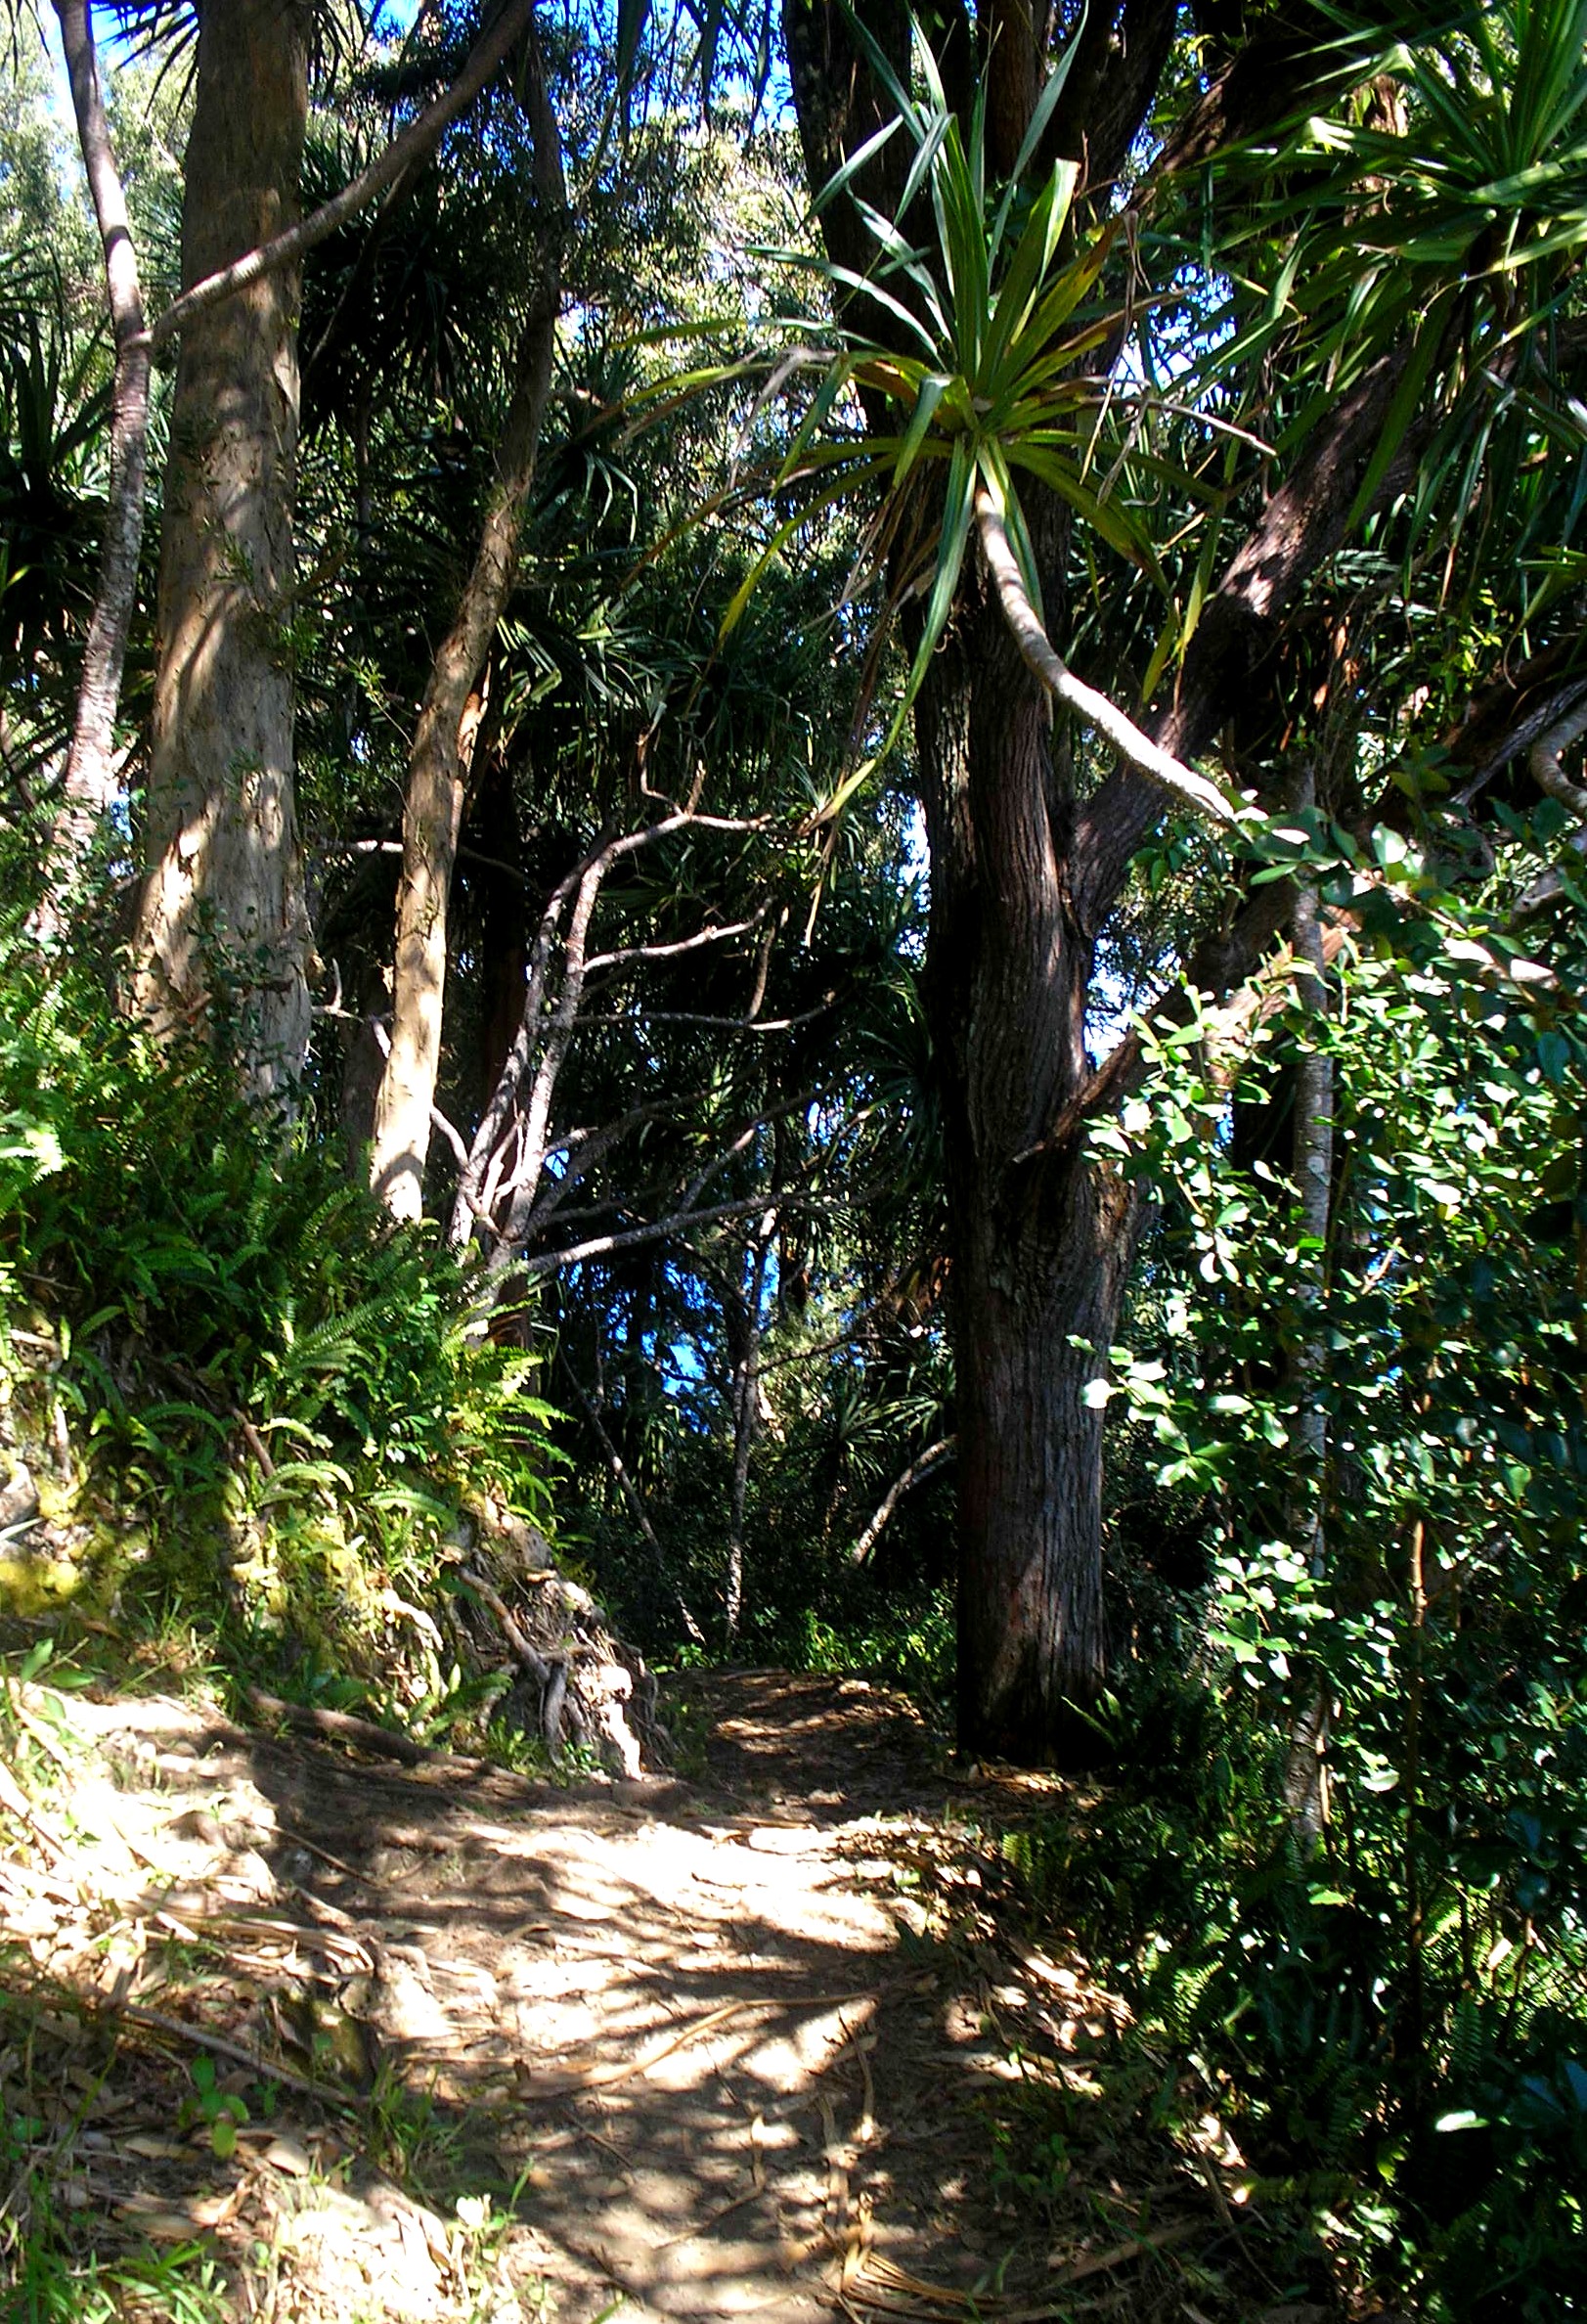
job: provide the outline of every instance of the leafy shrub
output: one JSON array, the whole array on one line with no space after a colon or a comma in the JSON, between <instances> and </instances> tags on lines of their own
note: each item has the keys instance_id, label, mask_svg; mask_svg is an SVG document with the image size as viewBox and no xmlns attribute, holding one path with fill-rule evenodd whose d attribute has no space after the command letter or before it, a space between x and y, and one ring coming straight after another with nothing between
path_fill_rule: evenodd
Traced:
<instances>
[{"instance_id":1,"label":"leafy shrub","mask_svg":"<svg viewBox=\"0 0 1587 2324\"><path fill-rule=\"evenodd\" d=\"M1327 1250L1300 1235L1295 1189L1264 1162L1241 1162L1213 1051L1193 1035L1156 1036L1156 1081L1098 1139L1159 1200L1137 1315L1151 1354L1106 1351L1128 1498L1117 1560L1141 1656L1102 1714L1115 1786L1084 1826L1059 1825L1013 1845L1035 1888L1061 1907L1131 1995L1141 2042L1186 2062L1188 2103L1226 2122L1270 2202L1312 2223L1357 2288L1417 2297L1430 2319L1544 2319L1582 2313L1587 2075L1587 1553L1579 1515L1587 1452L1580 1390L1587 1186L1582 1130L1587 1055L1577 1021L1540 1013L1494 965L1517 952L1504 899L1439 895L1401 854L1389 861L1410 903L1387 949L1343 959L1337 1008L1323 1022L1275 1000L1239 1090L1246 1103L1276 1108L1300 1049L1326 1046L1333 1068L1334 1204ZM1305 1454L1299 1353L1310 1344L1330 1452L1321 1474ZM1195 1526L1195 1558L1167 1557Z\"/></svg>"},{"instance_id":2,"label":"leafy shrub","mask_svg":"<svg viewBox=\"0 0 1587 2324\"><path fill-rule=\"evenodd\" d=\"M68 1429L81 1488L71 1517L91 1522L102 1594L118 1586L122 1610L161 1619L179 1607L262 1631L280 1658L317 1657L332 1632L367 1670L396 1622L414 1642L428 1633L402 1592L423 1585L439 1541L467 1498L491 1493L545 1513L544 1408L523 1394L529 1360L480 1330L469 1271L422 1233L395 1228L365 1188L349 1184L308 1123L291 1127L247 1105L204 1048L160 1048L118 1014L90 975L69 967L53 974L15 946L0 959L0 1335L23 1428L44 1439L57 1409Z\"/></svg>"}]
</instances>

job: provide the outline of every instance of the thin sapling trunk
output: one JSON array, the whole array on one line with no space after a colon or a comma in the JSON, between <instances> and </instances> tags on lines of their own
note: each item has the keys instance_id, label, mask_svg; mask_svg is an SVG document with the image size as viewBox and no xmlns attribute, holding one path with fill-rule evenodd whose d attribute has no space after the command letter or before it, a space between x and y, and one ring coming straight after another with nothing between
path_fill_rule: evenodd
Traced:
<instances>
[{"instance_id":1,"label":"thin sapling trunk","mask_svg":"<svg viewBox=\"0 0 1587 2324\"><path fill-rule=\"evenodd\" d=\"M533 139L541 278L517 343L511 400L495 460L495 475L477 552L452 626L436 654L411 752L403 832L403 874L398 904L391 1048L376 1102L371 1168L372 1184L394 1217L415 1221L422 1215L423 1181L441 1049L450 895L482 673L515 575L522 519L534 476L542 419L551 375L560 293L559 235L566 201L558 132L544 81L533 23L526 33L527 108Z\"/></svg>"},{"instance_id":2,"label":"thin sapling trunk","mask_svg":"<svg viewBox=\"0 0 1587 2324\"><path fill-rule=\"evenodd\" d=\"M45 939L61 934L69 902L117 785L115 729L126 650L135 602L145 521L151 360L136 249L108 123L87 0L56 0L81 153L102 245L115 357L111 395L109 490L99 570L64 780L64 798L48 844L43 890L31 925Z\"/></svg>"}]
</instances>

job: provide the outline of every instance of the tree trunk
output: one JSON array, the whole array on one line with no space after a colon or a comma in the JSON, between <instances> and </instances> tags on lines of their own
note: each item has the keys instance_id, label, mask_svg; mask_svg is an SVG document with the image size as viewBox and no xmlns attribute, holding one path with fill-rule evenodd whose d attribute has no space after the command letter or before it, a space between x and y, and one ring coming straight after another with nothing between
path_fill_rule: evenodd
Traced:
<instances>
[{"instance_id":1,"label":"tree trunk","mask_svg":"<svg viewBox=\"0 0 1587 2324\"><path fill-rule=\"evenodd\" d=\"M743 1612L745 1530L750 1464L761 1422L760 1350L763 1333L767 1272L778 1223L775 1211L767 1212L753 1240L744 1296L725 1298L724 1314L731 1359L730 1389L734 1450L729 1503L729 1520L725 1597L725 1637L729 1650L736 1643Z\"/></svg>"},{"instance_id":2,"label":"tree trunk","mask_svg":"<svg viewBox=\"0 0 1587 2324\"><path fill-rule=\"evenodd\" d=\"M87 0L56 0L82 156L102 244L115 355L111 398L109 487L99 573L64 781L64 801L51 834L44 892L33 916L34 932L48 938L61 933L68 901L117 785L114 735L126 648L136 596L145 515L151 360L137 258L105 110Z\"/></svg>"},{"instance_id":3,"label":"tree trunk","mask_svg":"<svg viewBox=\"0 0 1587 2324\"><path fill-rule=\"evenodd\" d=\"M1073 1714L1100 1689L1107 1662L1101 1574L1102 1412L1085 1398L1115 1338L1130 1250L1132 1207L1123 1184L1072 1141L1021 1162L1088 1072L1083 1034L1093 947L1070 911L1064 877L1072 805L1062 742L1056 764L1047 708L990 593L964 607L964 641L938 653L917 717L932 866L932 918L927 989L946 1127L959 1463L958 1714L960 1747L1034 1762L1072 1756L1086 1730Z\"/></svg>"},{"instance_id":4,"label":"tree trunk","mask_svg":"<svg viewBox=\"0 0 1587 2324\"><path fill-rule=\"evenodd\" d=\"M148 868L135 945L137 1000L157 1030L200 1029L235 1049L246 1086L259 1097L288 1097L307 1055L309 933L293 789L293 520L298 425L298 269L284 265L196 317L183 335L172 414L158 593L158 643L146 841ZM186 164L182 259L184 287L200 281L295 223L306 110L308 14L292 0L205 0L198 45L197 101Z\"/></svg>"},{"instance_id":5,"label":"tree trunk","mask_svg":"<svg viewBox=\"0 0 1587 2324\"><path fill-rule=\"evenodd\" d=\"M1128 1189L1080 1146L1084 1115L1124 1094L1133 1054L1127 1039L1093 1088L1083 1045L1095 934L1117 904L1138 847L1163 817L1165 787L1221 821L1229 805L1184 766L1255 693L1266 701L1279 627L1309 574L1345 538L1347 515L1404 366L1397 351L1365 374L1266 506L1212 595L1169 702L1115 742L1122 764L1080 803L1053 749L1047 701L1025 667L984 575L961 581L953 632L935 655L914 713L931 860L932 916L927 996L945 1119L960 1464L959 1717L961 1745L1031 1761L1064 1756L1086 1731L1069 1713L1097 1692L1105 1668L1101 1559L1101 1414L1084 1398L1115 1338L1134 1235ZM1177 20L1168 0L1108 0L1086 13L1080 54L1047 144L1085 160L1088 184L1113 178L1146 116ZM832 0L784 0L785 48L813 196L886 117L867 60ZM829 256L859 273L875 257L858 203L847 194L820 211ZM892 217L906 141L897 137L865 161L859 192ZM863 22L894 57L909 21L893 0L865 0ZM998 75L999 146L1008 148L1020 104L1012 46ZM1038 538L1036 555L1049 583L1063 561ZM1054 654L1048 683L1078 693ZM1262 942L1274 931L1258 910L1246 916ZM1223 946L1236 982L1254 965ZM1017 27L1018 0L987 12Z\"/></svg>"},{"instance_id":6,"label":"tree trunk","mask_svg":"<svg viewBox=\"0 0 1587 2324\"><path fill-rule=\"evenodd\" d=\"M1296 1356L1298 1485L1295 1534L1315 1577L1323 1573L1326 1554L1325 1521L1328 1450L1326 1298L1334 1168L1334 1082L1332 1058L1319 1037L1301 1049L1295 1065L1294 1173L1298 1193L1298 1227L1303 1246L1297 1272L1297 1290L1302 1318ZM1292 924L1298 989L1304 1011L1322 1037L1328 1009L1327 972L1319 896L1315 882L1307 878L1298 883ZM1308 764L1292 792L1293 803L1300 812L1316 807L1315 774Z\"/></svg>"},{"instance_id":7,"label":"tree trunk","mask_svg":"<svg viewBox=\"0 0 1587 2324\"><path fill-rule=\"evenodd\" d=\"M1319 1038L1301 1047L1294 1067L1294 1176L1298 1193L1298 1228L1302 1246L1296 1276L1300 1324L1296 1353L1296 1467L1291 1496L1291 1535L1317 1580L1326 1569L1329 1448L1326 1304L1333 1185L1334 1063ZM1323 1844L1330 1816L1327 1754L1332 1726L1326 1690L1308 1702L1292 1735L1286 1790L1299 1840L1308 1855ZM1314 880L1304 876L1297 884L1292 927L1298 993L1320 1037L1329 1007L1320 899ZM1315 771L1309 760L1299 770L1290 800L1299 813L1314 809L1318 800Z\"/></svg>"},{"instance_id":8,"label":"tree trunk","mask_svg":"<svg viewBox=\"0 0 1587 2324\"><path fill-rule=\"evenodd\" d=\"M468 744L480 708L476 690L514 577L522 516L534 475L541 422L551 379L561 286L557 243L565 201L558 136L530 29L527 108L533 139L542 278L518 341L512 396L495 462L495 477L477 553L452 627L436 654L411 754L404 821L404 864L398 910L391 1048L376 1105L371 1167L372 1184L394 1216L415 1221L422 1215L423 1179L439 1065L447 955L448 906L467 773Z\"/></svg>"}]
</instances>

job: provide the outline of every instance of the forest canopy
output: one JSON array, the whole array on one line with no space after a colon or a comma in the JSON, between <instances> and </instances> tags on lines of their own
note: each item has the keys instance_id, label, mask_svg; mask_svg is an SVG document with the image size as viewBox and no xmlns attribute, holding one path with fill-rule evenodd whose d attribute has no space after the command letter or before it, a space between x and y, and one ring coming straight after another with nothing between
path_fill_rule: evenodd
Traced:
<instances>
[{"instance_id":1,"label":"forest canopy","mask_svg":"<svg viewBox=\"0 0 1587 2324\"><path fill-rule=\"evenodd\" d=\"M503 1688L438 1644L462 1534L485 1506L532 1521L650 1658L880 1673L936 1707L965 1757L1089 1771L1105 1788L1091 1823L1021 1836L1020 1876L1128 1986L1141 2032L1241 2095L1253 2138L1315 2208L1355 2189L1350 2266L1462 2316L1575 2314L1587 2123L1585 1884L1587 1077L1587 0L1402 9L1392 0L949 0L694 7L58 0L49 30L17 7L0 105L0 1328L9 1459L48 1482L0 1587L17 1620L194 1635L250 1681L522 1756L559 1738L503 1723Z\"/></svg>"}]
</instances>

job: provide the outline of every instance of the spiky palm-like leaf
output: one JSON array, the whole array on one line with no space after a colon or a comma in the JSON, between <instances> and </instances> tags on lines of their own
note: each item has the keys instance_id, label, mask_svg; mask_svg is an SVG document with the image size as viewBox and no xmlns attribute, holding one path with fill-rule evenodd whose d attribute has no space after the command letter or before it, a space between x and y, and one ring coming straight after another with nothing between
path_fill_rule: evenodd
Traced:
<instances>
[{"instance_id":1,"label":"spiky palm-like leaf","mask_svg":"<svg viewBox=\"0 0 1587 2324\"><path fill-rule=\"evenodd\" d=\"M1535 435L1560 435L1559 413L1526 401L1537 382L1537 335L1556 324L1571 292L1587 239L1587 0L1491 0L1451 26L1435 24L1384 58L1403 112L1403 128L1351 117L1313 117L1247 157L1273 193L1253 204L1237 236L1216 252L1233 285L1222 340L1210 360L1222 376L1285 344L1289 376L1302 386L1286 436L1297 443L1325 416L1344 387L1388 349L1407 351L1395 398L1356 494L1351 523L1365 517L1420 418L1435 408L1440 421L1422 456L1421 524L1433 516L1427 486L1469 507L1478 469L1494 455L1495 385ZM1254 303L1241 276L1253 259L1264 274L1275 238L1289 242L1288 257ZM1581 430L1565 426L1578 450Z\"/></svg>"},{"instance_id":2,"label":"spiky palm-like leaf","mask_svg":"<svg viewBox=\"0 0 1587 2324\"><path fill-rule=\"evenodd\" d=\"M1102 409L1127 402L1083 371L1085 359L1116 331L1117 318L1084 310L1110 247L1106 226L1082 242L1070 231L1078 166L1061 160L1028 201L1023 182L1042 144L1075 53L1073 43L1046 79L1009 180L996 187L988 164L986 85L979 87L966 129L948 104L930 45L915 26L912 47L926 100L917 103L858 21L853 28L894 115L831 179L816 206L848 197L877 246L877 264L864 275L832 260L808 261L833 286L846 318L833 355L776 480L800 505L774 533L729 605L723 628L734 624L766 564L816 515L873 494L877 501L866 562L891 569L893 603L917 588L925 597L924 620L903 695L879 758L895 744L952 612L972 529L977 530L999 603L1023 657L1040 683L1149 780L1212 821L1229 825L1238 814L1214 782L1162 751L1123 711L1070 671L1044 629L1039 572L1018 484L1025 477L1058 495L1099 538L1161 581L1154 552L1138 526L1088 480ZM881 146L903 133L915 149L895 218L886 218L853 193L853 181ZM912 246L903 230L919 196L930 196L930 245ZM877 763L873 757L846 780L821 812L833 817ZM863 434L833 423L855 393L870 407Z\"/></svg>"},{"instance_id":3,"label":"spiky palm-like leaf","mask_svg":"<svg viewBox=\"0 0 1587 2324\"><path fill-rule=\"evenodd\" d=\"M999 189L989 179L985 91L979 91L966 131L948 105L930 46L916 27L913 48L925 101L913 98L860 24L854 29L894 111L892 119L838 171L817 200L816 210L849 194L875 243L877 263L864 275L831 261L809 261L836 290L847 320L777 479L778 490L799 490L799 507L770 541L762 565L817 514L871 490L882 502L871 542L877 558L911 536L917 544L906 582L924 585L927 613L904 696L911 700L948 620L980 497L987 495L1005 522L1026 591L1038 609L1041 590L1015 471L1048 485L1131 562L1151 564L1151 550L1128 520L1088 483L1085 454L1097 389L1080 367L1109 333L1110 320L1083 311L1108 252L1106 229L1079 247L1069 231L1078 167L1061 160L1028 200L1023 185L1066 82L1068 55L1048 78L1010 179ZM902 133L914 150L896 220L853 197L852 181L881 147ZM833 424L856 390L882 407L897 425L857 434ZM929 198L933 233L927 245L914 246L901 229L920 195ZM736 621L762 567L757 565L730 603L724 627Z\"/></svg>"}]
</instances>

